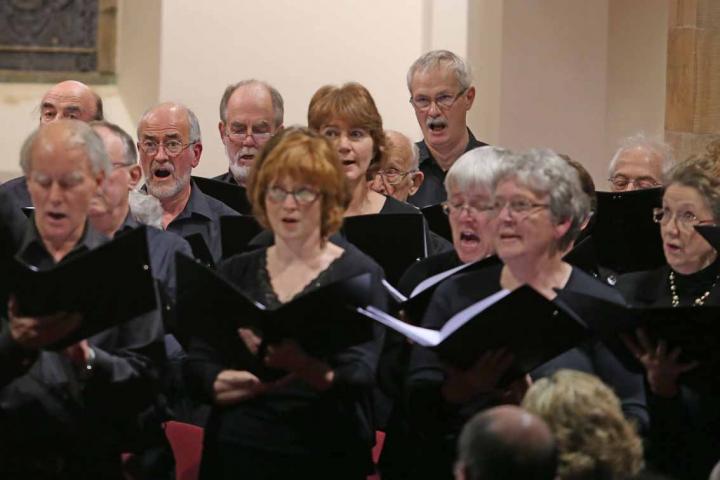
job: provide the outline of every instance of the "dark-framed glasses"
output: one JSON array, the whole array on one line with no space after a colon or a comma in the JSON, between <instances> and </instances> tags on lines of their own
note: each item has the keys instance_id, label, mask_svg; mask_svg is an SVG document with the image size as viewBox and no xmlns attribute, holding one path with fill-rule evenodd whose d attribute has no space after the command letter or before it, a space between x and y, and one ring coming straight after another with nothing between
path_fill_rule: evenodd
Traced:
<instances>
[{"instance_id":1,"label":"dark-framed glasses","mask_svg":"<svg viewBox=\"0 0 720 480\"><path fill-rule=\"evenodd\" d=\"M402 171L394 168L384 169L380 170L375 174L382 176L385 181L390 185L394 185L398 184L405 179L406 176L416 173L419 170L415 169L406 171Z\"/></svg>"},{"instance_id":2,"label":"dark-framed glasses","mask_svg":"<svg viewBox=\"0 0 720 480\"><path fill-rule=\"evenodd\" d=\"M666 225L674 218L678 228L685 231L692 231L694 226L706 223L715 223L715 219L707 219L701 220L692 212L688 210L684 210L676 212L673 211L668 208L654 208L652 213L653 215L653 221L662 225Z\"/></svg>"},{"instance_id":3,"label":"dark-framed glasses","mask_svg":"<svg viewBox=\"0 0 720 480\"><path fill-rule=\"evenodd\" d=\"M477 215L481 213L487 213L492 211L493 207L491 203L477 201L475 202L456 202L446 201L442 203L442 208L444 213L449 216L459 216L464 209L469 215Z\"/></svg>"},{"instance_id":4,"label":"dark-framed glasses","mask_svg":"<svg viewBox=\"0 0 720 480\"><path fill-rule=\"evenodd\" d=\"M308 205L314 202L318 198L320 193L316 190L306 187L302 187L292 191L288 191L278 186L273 186L268 189L267 194L268 199L276 203L280 203L284 202L288 195L292 196L298 205Z\"/></svg>"},{"instance_id":5,"label":"dark-framed glasses","mask_svg":"<svg viewBox=\"0 0 720 480\"><path fill-rule=\"evenodd\" d=\"M658 187L662 184L651 177L644 177L632 178L622 175L616 175L608 179L616 190L626 190L631 183L638 189L646 189Z\"/></svg>"},{"instance_id":6,"label":"dark-framed glasses","mask_svg":"<svg viewBox=\"0 0 720 480\"><path fill-rule=\"evenodd\" d=\"M163 147L167 155L172 156L177 156L184 150L197 142L191 142L184 144L179 140L171 139L163 142L158 142L151 140L144 140L139 143L139 147L145 154L153 156L157 154L161 146Z\"/></svg>"},{"instance_id":7,"label":"dark-framed glasses","mask_svg":"<svg viewBox=\"0 0 720 480\"><path fill-rule=\"evenodd\" d=\"M533 202L526 198L514 198L512 199L497 199L493 204L492 211L495 216L499 215L506 206L511 214L517 217L523 217L530 214L534 210L540 208L549 208L549 204Z\"/></svg>"},{"instance_id":8,"label":"dark-framed glasses","mask_svg":"<svg viewBox=\"0 0 720 480\"><path fill-rule=\"evenodd\" d=\"M259 144L269 140L274 133L268 130L259 131L255 131L253 126L253 130L249 128L244 131L236 130L226 130L225 132L228 138L232 141L236 143L243 143L247 137L252 137L254 142Z\"/></svg>"},{"instance_id":9,"label":"dark-framed glasses","mask_svg":"<svg viewBox=\"0 0 720 480\"><path fill-rule=\"evenodd\" d=\"M422 95L418 95L410 98L410 103L419 110L425 110L429 109L432 103L436 104L439 109L450 109L454 104L467 90L466 88L454 95L446 93L441 94L434 98L435 99Z\"/></svg>"}]
</instances>

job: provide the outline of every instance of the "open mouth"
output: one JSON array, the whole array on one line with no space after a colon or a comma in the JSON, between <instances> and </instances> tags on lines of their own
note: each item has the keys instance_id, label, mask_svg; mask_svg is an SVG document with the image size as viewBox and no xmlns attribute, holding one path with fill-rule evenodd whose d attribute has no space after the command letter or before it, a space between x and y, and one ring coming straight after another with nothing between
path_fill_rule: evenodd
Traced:
<instances>
[{"instance_id":1,"label":"open mouth","mask_svg":"<svg viewBox=\"0 0 720 480\"><path fill-rule=\"evenodd\" d=\"M58 212L48 212L47 215L49 217L53 220L59 221L64 219L68 216L66 214Z\"/></svg>"},{"instance_id":2,"label":"open mouth","mask_svg":"<svg viewBox=\"0 0 720 480\"><path fill-rule=\"evenodd\" d=\"M677 245L673 244L670 244L666 243L665 245L665 249L669 252L673 253L677 252L681 250L681 247Z\"/></svg>"},{"instance_id":3,"label":"open mouth","mask_svg":"<svg viewBox=\"0 0 720 480\"><path fill-rule=\"evenodd\" d=\"M343 167L344 166L348 166L352 165L356 163L354 160L349 160L349 159L347 160L342 160Z\"/></svg>"},{"instance_id":4,"label":"open mouth","mask_svg":"<svg viewBox=\"0 0 720 480\"><path fill-rule=\"evenodd\" d=\"M170 177L172 175L173 171L173 170L172 166L165 164L167 165L158 166L153 169L153 176L161 179Z\"/></svg>"},{"instance_id":5,"label":"open mouth","mask_svg":"<svg viewBox=\"0 0 720 480\"><path fill-rule=\"evenodd\" d=\"M461 242L466 243L478 243L480 240L479 236L477 235L473 232L461 232L460 237Z\"/></svg>"},{"instance_id":6,"label":"open mouth","mask_svg":"<svg viewBox=\"0 0 720 480\"><path fill-rule=\"evenodd\" d=\"M292 218L283 218L282 221L283 223L288 224L294 224L298 223L299 220Z\"/></svg>"},{"instance_id":7,"label":"open mouth","mask_svg":"<svg viewBox=\"0 0 720 480\"><path fill-rule=\"evenodd\" d=\"M254 160L255 156L255 154L244 154L240 156L240 158L241 160L250 161Z\"/></svg>"},{"instance_id":8,"label":"open mouth","mask_svg":"<svg viewBox=\"0 0 720 480\"><path fill-rule=\"evenodd\" d=\"M434 133L438 133L441 132L447 128L447 123L445 120L441 119L432 119L427 122L427 125L430 131Z\"/></svg>"}]
</instances>

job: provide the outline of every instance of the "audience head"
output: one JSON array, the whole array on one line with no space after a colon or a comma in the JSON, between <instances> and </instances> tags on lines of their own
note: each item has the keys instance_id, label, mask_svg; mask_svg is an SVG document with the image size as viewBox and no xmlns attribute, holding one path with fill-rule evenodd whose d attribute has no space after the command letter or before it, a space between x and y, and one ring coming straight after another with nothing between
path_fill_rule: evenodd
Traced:
<instances>
[{"instance_id":1,"label":"audience head","mask_svg":"<svg viewBox=\"0 0 720 480\"><path fill-rule=\"evenodd\" d=\"M410 101L413 106L426 143L431 150L443 151L455 148L465 139L467 113L472 106L475 96L475 89L471 84L471 72L466 63L452 52L445 50L435 50L424 54L413 63L407 72L407 84L411 96Z\"/></svg>"},{"instance_id":2,"label":"audience head","mask_svg":"<svg viewBox=\"0 0 720 480\"><path fill-rule=\"evenodd\" d=\"M248 196L253 206L253 212L260 223L274 232L276 237L287 238L319 235L322 242L340 228L344 212L349 202L349 191L346 178L334 147L321 134L305 128L291 127L280 132L269 141L259 155L248 179Z\"/></svg>"},{"instance_id":3,"label":"audience head","mask_svg":"<svg viewBox=\"0 0 720 480\"><path fill-rule=\"evenodd\" d=\"M497 229L495 246L498 256L506 262L510 259L537 258L547 255L553 256L565 251L574 241L588 217L590 209L590 198L582 191L576 170L551 150L532 150L524 154L510 156L501 162L493 183L494 211Z\"/></svg>"},{"instance_id":4,"label":"audience head","mask_svg":"<svg viewBox=\"0 0 720 480\"><path fill-rule=\"evenodd\" d=\"M202 142L198 119L192 111L182 104L171 102L166 102L153 107L144 113L139 122L137 131L138 147L142 169L145 176L148 193L163 201L175 199L182 194L189 195L192 169L198 165L202 151Z\"/></svg>"},{"instance_id":5,"label":"audience head","mask_svg":"<svg viewBox=\"0 0 720 480\"><path fill-rule=\"evenodd\" d=\"M59 83L52 87L43 97L40 106L40 124L47 124L62 119L75 119L86 122L103 119L103 106L101 98L96 94L85 84L74 80L67 80Z\"/></svg>"},{"instance_id":6,"label":"audience head","mask_svg":"<svg viewBox=\"0 0 720 480\"><path fill-rule=\"evenodd\" d=\"M268 83L252 79L241 81L227 87L222 97L219 110L220 120L218 127L229 164L229 169L238 184L244 185L254 161L261 148L283 126L284 108L283 98L277 90Z\"/></svg>"},{"instance_id":7,"label":"audience head","mask_svg":"<svg viewBox=\"0 0 720 480\"><path fill-rule=\"evenodd\" d=\"M665 189L662 208L658 208L653 212L655 221L659 223L665 257L672 269L682 274L694 273L710 265L716 258L717 252L693 227L699 224L717 224L720 219L720 179L717 175L718 165L717 159L708 156L694 158L675 166L664 176Z\"/></svg>"},{"instance_id":8,"label":"audience head","mask_svg":"<svg viewBox=\"0 0 720 480\"><path fill-rule=\"evenodd\" d=\"M663 173L670 169L674 163L670 147L663 142L650 138L642 134L637 134L623 140L621 147L615 153L610 163L609 170L609 179L612 191L627 191L657 187L662 184Z\"/></svg>"},{"instance_id":9,"label":"audience head","mask_svg":"<svg viewBox=\"0 0 720 480\"><path fill-rule=\"evenodd\" d=\"M358 83L347 83L339 87L328 85L320 88L313 96L310 102L308 112L308 126L319 132L331 141L336 149L348 180L354 185L367 180L368 171L375 172L383 162L383 153L386 148L386 141L381 118L374 101L368 90Z\"/></svg>"},{"instance_id":10,"label":"audience head","mask_svg":"<svg viewBox=\"0 0 720 480\"><path fill-rule=\"evenodd\" d=\"M112 213L116 208L124 212L128 204L128 192L138 186L142 176L142 171L137 162L137 153L134 141L131 136L120 127L107 121L94 121L89 124L103 141L111 166L111 171L105 180L102 188L97 191L91 203L89 213L90 217L99 216Z\"/></svg>"},{"instance_id":11,"label":"audience head","mask_svg":"<svg viewBox=\"0 0 720 480\"><path fill-rule=\"evenodd\" d=\"M59 120L36 130L25 140L21 152L20 164L27 180L28 189L35 209L35 222L39 232L45 242L57 245L80 238L84 229L90 202L110 170L109 161L102 140L86 123L76 120Z\"/></svg>"},{"instance_id":12,"label":"audience head","mask_svg":"<svg viewBox=\"0 0 720 480\"><path fill-rule=\"evenodd\" d=\"M502 480L511 479L534 480L554 480L557 466L557 454L552 432L542 419L518 407L512 406L500 406L479 413L466 423L459 438L455 479L460 480Z\"/></svg>"},{"instance_id":13,"label":"audience head","mask_svg":"<svg viewBox=\"0 0 720 480\"><path fill-rule=\"evenodd\" d=\"M558 480L606 479L611 480L630 478L639 472L643 464L643 454L642 443L634 428L623 415L619 400L612 390L596 377L579 371L561 370L551 376L537 381L528 391L523 401L523 407L545 420L554 434L559 454Z\"/></svg>"},{"instance_id":14,"label":"audience head","mask_svg":"<svg viewBox=\"0 0 720 480\"><path fill-rule=\"evenodd\" d=\"M407 136L399 132L391 130L385 130L386 148L383 161L376 172L369 173L368 178L372 189L379 193L391 196L400 201L404 202L419 189L425 177L419 169L419 149Z\"/></svg>"},{"instance_id":15,"label":"audience head","mask_svg":"<svg viewBox=\"0 0 720 480\"><path fill-rule=\"evenodd\" d=\"M449 218L454 249L463 263L475 261L494 253L493 238L492 190L493 180L500 163L511 152L497 147L480 147L463 154L448 171L445 181L445 188L448 193L448 199L444 204L444 209Z\"/></svg>"}]
</instances>

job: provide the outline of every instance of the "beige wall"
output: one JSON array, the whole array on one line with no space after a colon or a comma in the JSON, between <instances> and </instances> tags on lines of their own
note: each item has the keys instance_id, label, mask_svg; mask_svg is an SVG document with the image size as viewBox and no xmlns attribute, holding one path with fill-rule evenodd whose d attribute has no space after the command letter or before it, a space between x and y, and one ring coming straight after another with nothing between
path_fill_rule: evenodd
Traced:
<instances>
[{"instance_id":1,"label":"beige wall","mask_svg":"<svg viewBox=\"0 0 720 480\"><path fill-rule=\"evenodd\" d=\"M210 175L225 171L226 163L217 131L217 105L225 85L250 76L273 83L286 97L286 124L305 123L307 103L318 86L354 80L366 85L374 96L387 126L419 139L420 134L408 98L404 75L411 62L426 49L448 48L470 59L478 92L468 121L479 139L513 148L546 146L571 155L584 163L603 187L607 161L619 137L638 131L661 133L664 119L667 6L663 0L352 0L269 0L257 3L246 0L215 0L206 3L193 0L119 0L117 86L96 87L105 99L107 116L133 133L136 120L148 106L162 100L182 100L200 117L205 149L197 174ZM0 177L17 174L17 153L24 138L36 124L34 109L48 85L0 84Z\"/></svg>"}]
</instances>

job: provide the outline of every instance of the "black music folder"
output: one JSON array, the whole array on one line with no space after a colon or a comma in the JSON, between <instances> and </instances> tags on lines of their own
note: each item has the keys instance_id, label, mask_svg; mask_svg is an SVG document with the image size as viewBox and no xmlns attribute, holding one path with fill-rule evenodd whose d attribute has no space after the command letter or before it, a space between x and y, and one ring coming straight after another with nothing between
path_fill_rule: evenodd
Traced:
<instances>
[{"instance_id":1,"label":"black music folder","mask_svg":"<svg viewBox=\"0 0 720 480\"><path fill-rule=\"evenodd\" d=\"M403 213L401 214L377 214L346 217L340 232L347 240L376 261L384 270L386 279L395 286L402 275L416 260L426 257L427 250L424 221L422 214Z\"/></svg>"},{"instance_id":2,"label":"black music folder","mask_svg":"<svg viewBox=\"0 0 720 480\"><path fill-rule=\"evenodd\" d=\"M443 210L442 204L436 204L434 205L428 206L421 209L421 212L424 216L428 224L430 230L451 242L452 242L452 234L448 217Z\"/></svg>"},{"instance_id":3,"label":"black music folder","mask_svg":"<svg viewBox=\"0 0 720 480\"><path fill-rule=\"evenodd\" d=\"M699 361L700 365L696 368L681 375L679 381L700 390L720 389L720 305L686 306L677 307L648 305L632 305L622 300L616 301L596 297L590 292L579 292L565 289L558 292L558 297L572 305L573 310L580 314L591 329L611 347L613 343L618 346L617 335L621 333L634 334L637 328L643 328L654 345L660 340L665 340L669 352L679 346L682 350L680 362ZM637 370L641 368L638 361L628 352L619 353L615 351L618 356L630 369Z\"/></svg>"},{"instance_id":4,"label":"black music folder","mask_svg":"<svg viewBox=\"0 0 720 480\"><path fill-rule=\"evenodd\" d=\"M248 215L252 213L252 208L247 195L246 189L241 186L217 180L202 177L192 176L192 179L198 187L203 193L220 201L239 213Z\"/></svg>"},{"instance_id":5,"label":"black music folder","mask_svg":"<svg viewBox=\"0 0 720 480\"><path fill-rule=\"evenodd\" d=\"M720 226L712 225L697 225L693 228L695 228L697 232L705 238L705 239L715 250L720 251Z\"/></svg>"},{"instance_id":6,"label":"black music folder","mask_svg":"<svg viewBox=\"0 0 720 480\"><path fill-rule=\"evenodd\" d=\"M237 254L252 250L259 247L251 246L251 241L264 230L252 215L241 215L239 216L224 216L220 217L222 249L222 257L227 258Z\"/></svg>"},{"instance_id":7,"label":"black music folder","mask_svg":"<svg viewBox=\"0 0 720 480\"><path fill-rule=\"evenodd\" d=\"M50 349L62 348L119 324L137 317L156 308L155 286L150 266L145 226L119 235L111 241L58 264L48 270L38 270L15 258L4 269L4 296L11 294L16 297L20 316L42 316L62 312L82 314L82 321L78 328Z\"/></svg>"},{"instance_id":8,"label":"black music folder","mask_svg":"<svg viewBox=\"0 0 720 480\"><path fill-rule=\"evenodd\" d=\"M619 274L656 268L665 264L659 225L653 221L652 214L654 208L662 206L663 188L653 188L627 192L597 192L598 208L594 226L591 234L598 264Z\"/></svg>"},{"instance_id":9,"label":"black music folder","mask_svg":"<svg viewBox=\"0 0 720 480\"><path fill-rule=\"evenodd\" d=\"M443 361L460 369L470 368L483 352L504 348L515 357L506 379L513 379L531 371L546 362L579 344L589 338L589 331L574 313L563 306L547 299L527 285L512 291L502 290L474 304L452 316L439 331L415 326L401 321L373 307L361 310L364 314L404 335L418 345L433 349Z\"/></svg>"},{"instance_id":10,"label":"black music folder","mask_svg":"<svg viewBox=\"0 0 720 480\"><path fill-rule=\"evenodd\" d=\"M404 295L383 279L383 285L398 305L398 309L403 311L405 316L405 320L414 325L419 325L434 293L438 286L447 279L460 275L476 271L491 266L497 265L502 261L495 255L473 262L461 265L437 274L430 276L418 284L408 296Z\"/></svg>"},{"instance_id":11,"label":"black music folder","mask_svg":"<svg viewBox=\"0 0 720 480\"><path fill-rule=\"evenodd\" d=\"M215 268L215 264L211 252L201 233L193 233L184 237L190 246L194 257L205 265L211 268Z\"/></svg>"},{"instance_id":12,"label":"black music folder","mask_svg":"<svg viewBox=\"0 0 720 480\"><path fill-rule=\"evenodd\" d=\"M230 345L237 346L237 329L241 327L251 329L262 338L264 344L272 344L284 339L295 339L308 354L321 358L357 344L373 339L373 324L355 311L359 307L368 305L371 300L371 273L361 274L338 281L297 297L277 308L269 308L247 296L244 292L231 284L214 271L193 260L177 254L178 294L178 322L182 337L197 336L205 339L219 350L222 358L232 358L233 354L224 350Z\"/></svg>"}]
</instances>

